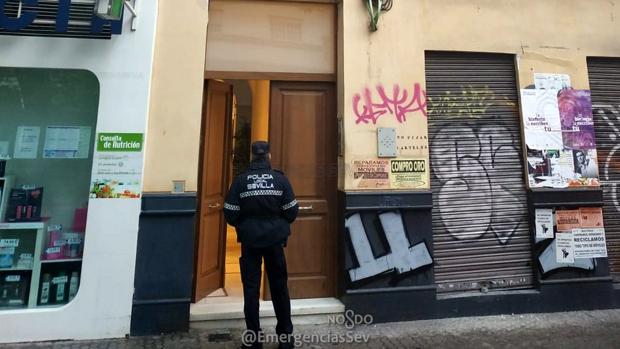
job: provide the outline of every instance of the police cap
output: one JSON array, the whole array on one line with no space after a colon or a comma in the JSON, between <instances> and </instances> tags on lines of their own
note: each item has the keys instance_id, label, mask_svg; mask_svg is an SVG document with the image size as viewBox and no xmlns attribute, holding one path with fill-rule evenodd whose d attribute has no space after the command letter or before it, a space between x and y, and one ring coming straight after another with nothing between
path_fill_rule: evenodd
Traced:
<instances>
[{"instance_id":1,"label":"police cap","mask_svg":"<svg viewBox=\"0 0 620 349\"><path fill-rule=\"evenodd\" d=\"M265 141L257 141L253 143L252 144L252 154L255 155L264 155L269 153L269 143Z\"/></svg>"}]
</instances>

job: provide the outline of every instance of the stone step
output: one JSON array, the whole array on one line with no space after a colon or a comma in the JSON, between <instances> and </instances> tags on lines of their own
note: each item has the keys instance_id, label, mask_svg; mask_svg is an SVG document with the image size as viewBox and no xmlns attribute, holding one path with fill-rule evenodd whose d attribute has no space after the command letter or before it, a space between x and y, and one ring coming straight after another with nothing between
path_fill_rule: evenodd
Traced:
<instances>
[{"instance_id":1,"label":"stone step","mask_svg":"<svg viewBox=\"0 0 620 349\"><path fill-rule=\"evenodd\" d=\"M241 329L245 328L245 324L243 310L243 299L240 297L210 297L197 303L191 305L190 312L190 327L197 329ZM299 299L291 300L291 312L294 325L312 325L327 324L331 315L343 314L345 309L343 304L337 298L315 298L311 299ZM261 327L274 327L276 323L275 315L271 301L260 301L260 307Z\"/></svg>"}]
</instances>

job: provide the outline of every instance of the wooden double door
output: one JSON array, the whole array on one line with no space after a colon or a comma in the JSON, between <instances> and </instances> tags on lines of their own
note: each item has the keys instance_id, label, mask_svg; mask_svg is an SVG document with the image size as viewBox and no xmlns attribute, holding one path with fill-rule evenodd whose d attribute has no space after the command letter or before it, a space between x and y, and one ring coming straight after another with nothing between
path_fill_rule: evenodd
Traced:
<instances>
[{"instance_id":1,"label":"wooden double door","mask_svg":"<svg viewBox=\"0 0 620 349\"><path fill-rule=\"evenodd\" d=\"M334 88L332 83L306 82L271 82L271 89L269 138L272 155L272 166L285 172L291 183L300 207L299 216L293 225L286 252L289 277L289 289L291 298L314 298L335 296L336 284L337 212L336 202L337 188L337 125ZM205 84L202 157L198 226L195 301L224 286L224 268L226 224L222 213L223 203L228 187L231 135L232 88L223 82L208 80Z\"/></svg>"}]
</instances>

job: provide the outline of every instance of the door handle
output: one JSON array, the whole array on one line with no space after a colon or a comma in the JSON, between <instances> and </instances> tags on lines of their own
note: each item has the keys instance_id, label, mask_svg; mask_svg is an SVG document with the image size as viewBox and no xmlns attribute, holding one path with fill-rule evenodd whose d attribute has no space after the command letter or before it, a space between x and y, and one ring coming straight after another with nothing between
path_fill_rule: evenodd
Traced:
<instances>
[{"instance_id":1,"label":"door handle","mask_svg":"<svg viewBox=\"0 0 620 349\"><path fill-rule=\"evenodd\" d=\"M309 205L311 206L301 206L300 205L299 210L313 210L313 205Z\"/></svg>"},{"instance_id":2,"label":"door handle","mask_svg":"<svg viewBox=\"0 0 620 349\"><path fill-rule=\"evenodd\" d=\"M210 204L209 203L208 208L216 209L214 208L219 208L221 206L220 203L216 203L214 204Z\"/></svg>"}]
</instances>

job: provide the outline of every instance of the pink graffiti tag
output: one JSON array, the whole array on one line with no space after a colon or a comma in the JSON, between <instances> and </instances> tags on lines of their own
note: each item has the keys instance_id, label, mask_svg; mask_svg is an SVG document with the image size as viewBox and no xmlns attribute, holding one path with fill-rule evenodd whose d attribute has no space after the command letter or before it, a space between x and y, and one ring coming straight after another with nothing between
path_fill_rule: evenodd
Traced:
<instances>
[{"instance_id":1,"label":"pink graffiti tag","mask_svg":"<svg viewBox=\"0 0 620 349\"><path fill-rule=\"evenodd\" d=\"M427 118L427 113L426 109L427 103L425 91L421 89L420 84L415 83L411 97L408 89L401 89L399 85L394 84L391 96L388 96L383 86L380 85L376 87L379 101L376 104L373 100L372 91L368 88L364 89L363 96L357 93L353 97L353 111L357 117L356 124L363 123L368 124L371 120L374 125L380 117L388 113L394 115L399 123L406 122L408 113L414 113L419 111Z\"/></svg>"}]
</instances>

